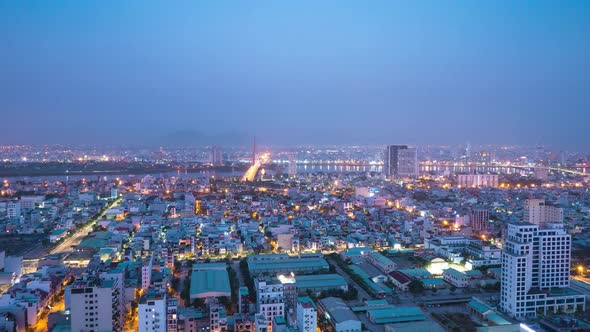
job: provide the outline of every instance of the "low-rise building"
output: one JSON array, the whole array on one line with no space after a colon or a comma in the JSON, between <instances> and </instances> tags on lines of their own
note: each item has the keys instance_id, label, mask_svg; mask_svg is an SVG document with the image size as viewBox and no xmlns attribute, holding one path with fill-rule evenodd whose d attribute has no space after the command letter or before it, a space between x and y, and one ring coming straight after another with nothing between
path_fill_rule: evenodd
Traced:
<instances>
[{"instance_id":1,"label":"low-rise building","mask_svg":"<svg viewBox=\"0 0 590 332\"><path fill-rule=\"evenodd\" d=\"M327 326L319 326L322 330L338 332L360 332L362 327L361 323L357 316L353 312L345 303L341 298L330 297L319 300L318 313L326 322Z\"/></svg>"}]
</instances>

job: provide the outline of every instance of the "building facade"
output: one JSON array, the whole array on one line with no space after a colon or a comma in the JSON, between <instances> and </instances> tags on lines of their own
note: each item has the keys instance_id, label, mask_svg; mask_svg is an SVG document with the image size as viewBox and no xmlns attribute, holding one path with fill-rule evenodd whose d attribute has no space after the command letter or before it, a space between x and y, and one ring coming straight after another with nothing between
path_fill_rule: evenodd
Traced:
<instances>
[{"instance_id":1,"label":"building facade","mask_svg":"<svg viewBox=\"0 0 590 332\"><path fill-rule=\"evenodd\" d=\"M269 331L272 331L272 322L275 317L284 317L285 313L285 301L283 284L277 279L267 280L263 278L259 278L256 281L257 311L257 312L265 317Z\"/></svg>"},{"instance_id":2,"label":"building facade","mask_svg":"<svg viewBox=\"0 0 590 332\"><path fill-rule=\"evenodd\" d=\"M391 145L386 147L384 154L384 161L383 172L387 178L396 177L409 177L413 178L417 177L419 172L418 170L417 149L415 148L411 148L405 145Z\"/></svg>"},{"instance_id":3,"label":"building facade","mask_svg":"<svg viewBox=\"0 0 590 332\"><path fill-rule=\"evenodd\" d=\"M489 217L489 213L488 209L482 208L475 208L470 211L470 223L473 230L479 232L483 232L487 231L488 227Z\"/></svg>"},{"instance_id":4,"label":"building facade","mask_svg":"<svg viewBox=\"0 0 590 332\"><path fill-rule=\"evenodd\" d=\"M147 293L143 294L139 301L138 308L138 331L167 332L167 300L165 294L158 292L152 292L148 291Z\"/></svg>"},{"instance_id":5,"label":"building facade","mask_svg":"<svg viewBox=\"0 0 590 332\"><path fill-rule=\"evenodd\" d=\"M563 215L564 217L563 209L548 204L542 199L526 199L523 218L524 222L540 225L547 223L559 223L563 222Z\"/></svg>"},{"instance_id":6,"label":"building facade","mask_svg":"<svg viewBox=\"0 0 590 332\"><path fill-rule=\"evenodd\" d=\"M300 297L297 301L297 313L296 311L297 326L300 332L315 332L317 329L317 309L316 305L311 298L307 297Z\"/></svg>"},{"instance_id":7,"label":"building facade","mask_svg":"<svg viewBox=\"0 0 590 332\"><path fill-rule=\"evenodd\" d=\"M343 332L362 332L362 326L361 322L358 318L341 298L329 297L318 301L318 314L322 319L322 326L320 327L322 331Z\"/></svg>"},{"instance_id":8,"label":"building facade","mask_svg":"<svg viewBox=\"0 0 590 332\"><path fill-rule=\"evenodd\" d=\"M222 153L221 147L218 145L214 145L211 150L211 161L214 166L219 166L223 164Z\"/></svg>"},{"instance_id":9,"label":"building facade","mask_svg":"<svg viewBox=\"0 0 590 332\"><path fill-rule=\"evenodd\" d=\"M93 331L120 331L123 327L124 312L119 310L120 289L117 279L105 280L95 277L89 277L86 279L76 280L72 285L70 292L71 330L88 332Z\"/></svg>"},{"instance_id":10,"label":"building facade","mask_svg":"<svg viewBox=\"0 0 590 332\"><path fill-rule=\"evenodd\" d=\"M485 187L492 187L496 188L499 187L499 176L492 174L459 174L457 177L457 185L462 188Z\"/></svg>"},{"instance_id":11,"label":"building facade","mask_svg":"<svg viewBox=\"0 0 590 332\"><path fill-rule=\"evenodd\" d=\"M570 289L569 285L570 281L571 237L565 230L562 224L547 224L545 228L540 229L539 225L528 223L509 223L506 241L502 256L501 309L515 318L535 317L539 314L555 313L559 311L572 312L585 309L585 296Z\"/></svg>"}]
</instances>

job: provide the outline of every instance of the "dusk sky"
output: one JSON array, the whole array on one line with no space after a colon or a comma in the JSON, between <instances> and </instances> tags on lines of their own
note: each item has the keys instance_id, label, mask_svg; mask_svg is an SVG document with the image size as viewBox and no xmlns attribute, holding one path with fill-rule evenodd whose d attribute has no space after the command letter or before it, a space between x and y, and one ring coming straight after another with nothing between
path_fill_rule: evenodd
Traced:
<instances>
[{"instance_id":1,"label":"dusk sky","mask_svg":"<svg viewBox=\"0 0 590 332\"><path fill-rule=\"evenodd\" d=\"M265 144L335 143L356 144L402 144L491 143L542 144L588 151L590 119L590 4L586 1L274 1L0 1L0 143L112 143L161 144L179 141L237 143L254 135Z\"/></svg>"}]
</instances>

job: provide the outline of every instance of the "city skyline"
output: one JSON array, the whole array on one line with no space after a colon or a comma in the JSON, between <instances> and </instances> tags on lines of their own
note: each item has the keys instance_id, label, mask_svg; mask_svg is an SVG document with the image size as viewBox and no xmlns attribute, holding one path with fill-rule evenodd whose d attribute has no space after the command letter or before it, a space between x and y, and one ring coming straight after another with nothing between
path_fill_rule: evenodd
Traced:
<instances>
[{"instance_id":1,"label":"city skyline","mask_svg":"<svg viewBox=\"0 0 590 332\"><path fill-rule=\"evenodd\" d=\"M0 0L0 319L0 331L75 332L133 331L172 332L376 332L441 331L521 332L590 331L590 146L587 138L590 116L590 8L588 1L373 1L339 0L311 1L89 1L61 0L38 2Z\"/></svg>"},{"instance_id":2,"label":"city skyline","mask_svg":"<svg viewBox=\"0 0 590 332\"><path fill-rule=\"evenodd\" d=\"M434 1L409 4L341 2L282 4L204 2L168 4L101 2L62 2L49 4L3 3L0 12L0 36L6 41L0 66L0 106L6 126L0 137L6 144L45 143L133 144L139 142L154 145L186 143L236 144L255 135L274 144L388 144L392 142L411 142L415 144L457 143L541 144L585 151L585 134L590 96L585 92L590 71L589 10L582 1L568 2L567 6L555 2L475 4L463 1L451 7Z\"/></svg>"}]
</instances>

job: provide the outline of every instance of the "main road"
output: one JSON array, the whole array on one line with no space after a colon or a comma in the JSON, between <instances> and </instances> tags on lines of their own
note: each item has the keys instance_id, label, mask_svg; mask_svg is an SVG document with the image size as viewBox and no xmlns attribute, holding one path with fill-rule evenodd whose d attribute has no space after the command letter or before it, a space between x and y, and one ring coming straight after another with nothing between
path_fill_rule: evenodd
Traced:
<instances>
[{"instance_id":1,"label":"main road","mask_svg":"<svg viewBox=\"0 0 590 332\"><path fill-rule=\"evenodd\" d=\"M255 163L249 167L247 171L245 173L242 178L242 182L246 182L247 181L252 182L255 178L258 171L262 164L266 164L266 163L270 162L270 153L262 153L257 159Z\"/></svg>"},{"instance_id":2,"label":"main road","mask_svg":"<svg viewBox=\"0 0 590 332\"><path fill-rule=\"evenodd\" d=\"M101 219L105 214L107 210L117 206L123 201L121 199L117 199L108 205L99 215L82 227L78 229L70 236L49 251L40 244L31 249L24 255L23 264L23 273L34 272L36 269L39 259L49 254L60 254L73 252L75 247L81 243L83 239L89 235L92 231L93 227L96 223L96 221Z\"/></svg>"},{"instance_id":3,"label":"main road","mask_svg":"<svg viewBox=\"0 0 590 332\"><path fill-rule=\"evenodd\" d=\"M101 219L105 215L106 211L115 207L121 204L122 200L119 198L108 205L99 215L82 227L75 231L73 235L63 241L50 251L50 254L56 254L74 252L74 247L80 244L84 238L88 236L92 231L96 221Z\"/></svg>"}]
</instances>

